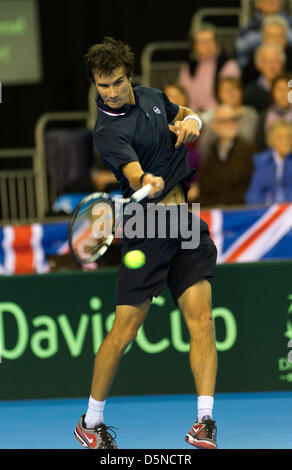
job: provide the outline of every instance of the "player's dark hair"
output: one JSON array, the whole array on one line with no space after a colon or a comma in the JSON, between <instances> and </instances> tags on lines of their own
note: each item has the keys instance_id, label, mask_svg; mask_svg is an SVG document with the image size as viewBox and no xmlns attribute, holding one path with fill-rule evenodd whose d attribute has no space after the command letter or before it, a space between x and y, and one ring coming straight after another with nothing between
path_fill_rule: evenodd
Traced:
<instances>
[{"instance_id":1,"label":"player's dark hair","mask_svg":"<svg viewBox=\"0 0 292 470\"><path fill-rule=\"evenodd\" d=\"M89 79L94 82L93 72L96 71L101 74L107 75L111 75L116 68L123 67L127 77L132 77L134 70L134 54L128 45L118 40L116 40L110 37L105 37L102 43L91 46L85 56L85 63Z\"/></svg>"}]
</instances>

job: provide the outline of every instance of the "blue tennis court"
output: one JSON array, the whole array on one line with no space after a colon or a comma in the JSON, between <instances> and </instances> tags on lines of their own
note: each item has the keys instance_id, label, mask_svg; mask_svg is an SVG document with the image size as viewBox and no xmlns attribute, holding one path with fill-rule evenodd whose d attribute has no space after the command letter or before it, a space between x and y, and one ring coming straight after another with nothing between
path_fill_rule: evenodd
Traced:
<instances>
[{"instance_id":1,"label":"blue tennis court","mask_svg":"<svg viewBox=\"0 0 292 470\"><path fill-rule=\"evenodd\" d=\"M117 442L120 449L195 449L184 442L184 437L196 418L196 397L192 395L164 395L113 397L108 398L104 418L107 425L117 427ZM213 417L218 425L218 444L220 449L291 449L292 422L291 418L292 408L292 392L262 392L260 393L216 394ZM73 430L82 414L86 411L88 398L62 399L15 401L0 401L0 449L82 449L73 436ZM15 439L15 428L22 441Z\"/></svg>"}]
</instances>

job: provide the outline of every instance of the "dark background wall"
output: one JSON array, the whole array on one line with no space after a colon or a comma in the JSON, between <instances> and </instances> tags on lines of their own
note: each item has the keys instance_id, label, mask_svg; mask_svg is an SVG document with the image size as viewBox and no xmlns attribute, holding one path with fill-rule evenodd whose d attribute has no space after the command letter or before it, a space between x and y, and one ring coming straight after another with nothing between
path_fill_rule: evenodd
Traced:
<instances>
[{"instance_id":1,"label":"dark background wall","mask_svg":"<svg viewBox=\"0 0 292 470\"><path fill-rule=\"evenodd\" d=\"M145 0L141 1L99 0L38 0L40 25L43 72L43 81L36 85L10 86L3 87L0 109L0 147L21 147L34 146L34 126L39 116L45 112L54 111L86 110L87 106L88 83L83 66L83 57L90 45L102 40L103 36L109 35L129 43L136 51L136 74L140 74L140 54L147 43L155 41L186 40L191 18L198 8L214 6L239 6L241 0L207 0L187 1Z\"/></svg>"}]
</instances>

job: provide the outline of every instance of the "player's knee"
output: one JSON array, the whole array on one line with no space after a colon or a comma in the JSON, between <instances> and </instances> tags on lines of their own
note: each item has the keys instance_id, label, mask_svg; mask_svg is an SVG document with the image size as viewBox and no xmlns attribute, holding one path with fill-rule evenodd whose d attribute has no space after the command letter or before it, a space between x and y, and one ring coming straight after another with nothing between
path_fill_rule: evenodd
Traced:
<instances>
[{"instance_id":1,"label":"player's knee","mask_svg":"<svg viewBox=\"0 0 292 470\"><path fill-rule=\"evenodd\" d=\"M124 333L124 341L126 345L130 344L132 342L136 339L138 331L138 328L134 327L129 327Z\"/></svg>"},{"instance_id":2,"label":"player's knee","mask_svg":"<svg viewBox=\"0 0 292 470\"><path fill-rule=\"evenodd\" d=\"M123 349L136 339L137 334L138 330L138 327L134 326L128 326L121 329L113 329L111 332L111 338L115 345Z\"/></svg>"},{"instance_id":3,"label":"player's knee","mask_svg":"<svg viewBox=\"0 0 292 470\"><path fill-rule=\"evenodd\" d=\"M211 311L208 309L204 309L196 312L193 312L193 314L189 315L188 325L190 332L191 336L193 334L197 334L198 332L207 331L212 331L213 329L213 320Z\"/></svg>"}]
</instances>

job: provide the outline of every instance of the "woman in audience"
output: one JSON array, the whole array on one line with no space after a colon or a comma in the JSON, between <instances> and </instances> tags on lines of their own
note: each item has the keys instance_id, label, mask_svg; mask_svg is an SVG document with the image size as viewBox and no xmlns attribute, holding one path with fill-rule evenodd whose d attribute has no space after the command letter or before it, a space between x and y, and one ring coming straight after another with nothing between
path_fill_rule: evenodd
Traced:
<instances>
[{"instance_id":1,"label":"woman in audience","mask_svg":"<svg viewBox=\"0 0 292 470\"><path fill-rule=\"evenodd\" d=\"M187 96L186 92L182 86L179 83L170 81L165 85L163 90L164 92L168 97L170 101L180 106L187 106Z\"/></svg>"},{"instance_id":2,"label":"woman in audience","mask_svg":"<svg viewBox=\"0 0 292 470\"><path fill-rule=\"evenodd\" d=\"M250 106L243 105L243 88L240 79L232 77L227 77L219 79L216 90L216 95L218 103L221 104L231 106L237 114L239 119L238 130L238 134L240 137L248 142L254 142L255 135L258 121L258 114L256 110ZM211 126L206 122L203 131L199 139L198 145L200 150L205 153L209 150L216 140L216 135Z\"/></svg>"},{"instance_id":3,"label":"woman in audience","mask_svg":"<svg viewBox=\"0 0 292 470\"><path fill-rule=\"evenodd\" d=\"M292 201L292 123L282 120L276 121L269 127L267 135L267 141L269 148L263 152L254 156L254 168L251 182L245 197L246 203L251 204L268 204Z\"/></svg>"},{"instance_id":4,"label":"woman in audience","mask_svg":"<svg viewBox=\"0 0 292 470\"><path fill-rule=\"evenodd\" d=\"M229 57L221 50L217 41L215 30L212 25L201 25L199 29L191 27L190 34L192 45L189 61L183 64L180 71L179 81L187 93L188 101L188 105L193 109L197 111L204 117L202 113L214 108L217 103L215 93L216 81L223 76L231 76L240 77L241 72L238 63Z\"/></svg>"},{"instance_id":5,"label":"woman in audience","mask_svg":"<svg viewBox=\"0 0 292 470\"><path fill-rule=\"evenodd\" d=\"M272 104L261 113L259 119L256 135L256 143L259 151L265 150L267 148L266 139L266 134L270 125L277 120L286 120L292 123L292 99L289 103L289 96L291 95L292 79L292 75L288 74L278 76L273 82L271 92ZM288 86L290 81L290 87Z\"/></svg>"}]
</instances>

